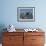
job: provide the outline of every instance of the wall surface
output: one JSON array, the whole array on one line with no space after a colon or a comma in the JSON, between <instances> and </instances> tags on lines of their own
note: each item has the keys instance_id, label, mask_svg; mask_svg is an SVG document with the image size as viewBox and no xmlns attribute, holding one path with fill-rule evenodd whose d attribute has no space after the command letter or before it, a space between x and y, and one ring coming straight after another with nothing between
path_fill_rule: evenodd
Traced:
<instances>
[{"instance_id":1,"label":"wall surface","mask_svg":"<svg viewBox=\"0 0 46 46\"><path fill-rule=\"evenodd\" d=\"M1 3L1 8L0 21L0 26L1 24L6 26L10 24L12 24L17 28L28 28L31 27L29 28L33 27L33 28L37 27L46 28L46 20L45 22L46 18L46 8L45 3L46 5L46 0L19 0L21 1L17 0L2 0L0 1ZM35 22L17 22L17 7L35 7Z\"/></svg>"},{"instance_id":2,"label":"wall surface","mask_svg":"<svg viewBox=\"0 0 46 46\"><path fill-rule=\"evenodd\" d=\"M42 28L46 33L46 0L0 0L0 29L2 29L3 26L3 28L9 26L7 25L12 24L16 27L14 28L21 28L19 29L28 28L39 28L37 27ZM17 22L17 7L35 7L35 22ZM0 31L1 31L2 30L0 30Z\"/></svg>"}]
</instances>

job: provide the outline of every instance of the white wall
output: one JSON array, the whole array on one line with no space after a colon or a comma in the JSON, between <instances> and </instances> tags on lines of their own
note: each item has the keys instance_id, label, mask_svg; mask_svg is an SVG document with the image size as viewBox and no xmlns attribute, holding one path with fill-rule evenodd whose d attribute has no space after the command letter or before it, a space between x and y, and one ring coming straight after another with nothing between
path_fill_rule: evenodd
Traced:
<instances>
[{"instance_id":1,"label":"white wall","mask_svg":"<svg viewBox=\"0 0 46 46\"><path fill-rule=\"evenodd\" d=\"M6 25L6 26L10 24L16 25L14 26L17 28L23 28L36 27L41 27L46 29L46 20L45 22L46 18L46 8L45 3L46 5L46 0L19 0L21 1L17 0L2 0L1 3L1 11L2 11L0 17L0 25L1 23ZM17 22L17 7L35 7L35 22ZM3 9L4 10L2 10L2 9Z\"/></svg>"}]
</instances>

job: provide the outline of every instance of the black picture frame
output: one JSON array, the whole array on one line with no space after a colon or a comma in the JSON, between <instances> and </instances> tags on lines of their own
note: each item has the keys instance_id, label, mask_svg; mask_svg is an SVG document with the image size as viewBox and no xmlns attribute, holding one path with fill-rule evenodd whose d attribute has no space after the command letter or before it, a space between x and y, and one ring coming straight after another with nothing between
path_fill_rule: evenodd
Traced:
<instances>
[{"instance_id":1,"label":"black picture frame","mask_svg":"<svg viewBox=\"0 0 46 46\"><path fill-rule=\"evenodd\" d=\"M35 7L18 7L17 10L17 21L20 22L34 22L35 20Z\"/></svg>"}]
</instances>

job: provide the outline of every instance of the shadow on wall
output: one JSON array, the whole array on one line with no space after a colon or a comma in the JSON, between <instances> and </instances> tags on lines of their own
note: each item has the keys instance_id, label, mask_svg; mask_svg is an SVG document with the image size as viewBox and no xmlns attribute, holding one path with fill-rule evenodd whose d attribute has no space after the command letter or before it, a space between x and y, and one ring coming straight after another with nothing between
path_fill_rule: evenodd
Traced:
<instances>
[{"instance_id":1,"label":"shadow on wall","mask_svg":"<svg viewBox=\"0 0 46 46\"><path fill-rule=\"evenodd\" d=\"M2 32L4 32L7 31L2 29L6 28L4 24L0 24L0 43L2 43L2 36L3 36Z\"/></svg>"}]
</instances>

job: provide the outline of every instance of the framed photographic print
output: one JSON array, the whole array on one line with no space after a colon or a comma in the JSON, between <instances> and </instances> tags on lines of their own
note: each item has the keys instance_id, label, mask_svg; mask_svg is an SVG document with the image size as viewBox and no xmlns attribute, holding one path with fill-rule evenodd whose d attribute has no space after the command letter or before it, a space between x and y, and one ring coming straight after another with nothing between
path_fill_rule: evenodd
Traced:
<instances>
[{"instance_id":1,"label":"framed photographic print","mask_svg":"<svg viewBox=\"0 0 46 46\"><path fill-rule=\"evenodd\" d=\"M17 10L17 21L24 22L34 22L35 20L35 7L18 7Z\"/></svg>"}]
</instances>

